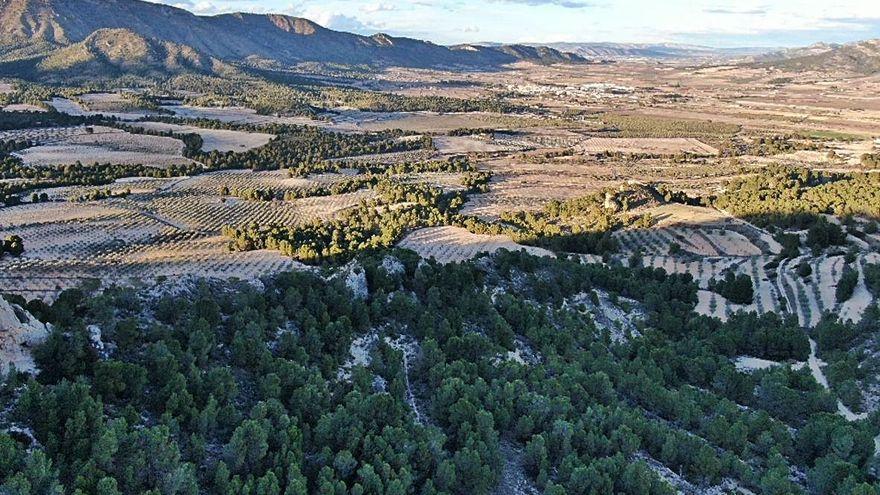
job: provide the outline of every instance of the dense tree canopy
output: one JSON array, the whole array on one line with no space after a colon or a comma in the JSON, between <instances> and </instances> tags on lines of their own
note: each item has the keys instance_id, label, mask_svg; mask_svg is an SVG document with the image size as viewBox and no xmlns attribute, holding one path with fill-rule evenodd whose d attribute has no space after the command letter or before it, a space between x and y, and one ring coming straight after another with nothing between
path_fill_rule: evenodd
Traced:
<instances>
[{"instance_id":1,"label":"dense tree canopy","mask_svg":"<svg viewBox=\"0 0 880 495\"><path fill-rule=\"evenodd\" d=\"M55 326L49 340L34 351L41 372L35 381L11 375L0 392L0 423L30 432L26 435L0 432L0 491L25 494L64 493L290 494L299 493L488 494L505 474L505 459L512 447L520 447L526 480L546 493L590 493L669 494L673 490L651 466L660 462L699 487L729 479L756 493L873 494L869 472L875 429L866 422L849 422L835 414L834 398L812 380L808 370L779 367L747 374L736 370L730 359L743 353L781 361L805 359L810 347L797 325L774 316L736 315L727 323L693 314L697 288L688 275L668 275L661 270L594 265L509 253L462 264L439 265L402 251L358 258L370 293L365 300L351 296L343 273L287 273L260 287L200 284L183 296L139 297L130 290L109 288L99 295L67 290L52 306L31 302L26 307ZM594 291L608 293L610 300L640 305L645 316L635 332L617 341L573 301ZM368 344L366 364L351 364L349 347L356 338ZM805 478L790 478L791 470L805 473ZM101 346L95 345L95 328L100 329ZM515 361L509 352L532 357Z\"/></svg>"}]
</instances>

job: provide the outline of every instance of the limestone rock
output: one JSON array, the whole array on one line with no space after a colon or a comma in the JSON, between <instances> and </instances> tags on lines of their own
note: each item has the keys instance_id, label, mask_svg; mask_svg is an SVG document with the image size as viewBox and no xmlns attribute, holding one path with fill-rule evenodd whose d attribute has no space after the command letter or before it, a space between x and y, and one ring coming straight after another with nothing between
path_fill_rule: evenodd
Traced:
<instances>
[{"instance_id":1,"label":"limestone rock","mask_svg":"<svg viewBox=\"0 0 880 495\"><path fill-rule=\"evenodd\" d=\"M0 374L4 374L9 371L10 366L14 366L16 370L34 373L38 370L31 355L31 349L46 340L51 330L51 326L44 324L18 305L12 304L0 297Z\"/></svg>"}]
</instances>

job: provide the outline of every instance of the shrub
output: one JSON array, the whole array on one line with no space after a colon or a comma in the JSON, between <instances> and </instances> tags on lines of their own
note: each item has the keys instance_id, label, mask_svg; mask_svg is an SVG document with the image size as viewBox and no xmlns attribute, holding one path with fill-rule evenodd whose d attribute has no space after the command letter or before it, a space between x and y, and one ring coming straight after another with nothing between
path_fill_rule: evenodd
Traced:
<instances>
[{"instance_id":1,"label":"shrub","mask_svg":"<svg viewBox=\"0 0 880 495\"><path fill-rule=\"evenodd\" d=\"M844 271L840 280L837 285L835 293L837 302L842 303L848 301L852 296L858 283L859 275L858 277L858 272L850 268L844 269Z\"/></svg>"},{"instance_id":2,"label":"shrub","mask_svg":"<svg viewBox=\"0 0 880 495\"><path fill-rule=\"evenodd\" d=\"M736 304L747 305L752 303L754 298L754 289L752 280L750 276L745 274L735 275L732 271L728 271L723 280L719 281L714 280L710 281L709 288L718 293L730 301Z\"/></svg>"}]
</instances>

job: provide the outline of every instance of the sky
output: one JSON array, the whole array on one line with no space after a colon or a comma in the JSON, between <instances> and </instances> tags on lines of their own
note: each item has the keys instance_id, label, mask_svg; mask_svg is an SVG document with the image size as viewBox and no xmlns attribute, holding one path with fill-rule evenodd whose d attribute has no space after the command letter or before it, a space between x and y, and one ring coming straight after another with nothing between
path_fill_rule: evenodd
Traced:
<instances>
[{"instance_id":1,"label":"sky","mask_svg":"<svg viewBox=\"0 0 880 495\"><path fill-rule=\"evenodd\" d=\"M364 34L386 33L395 36L407 36L443 44L478 42L530 43L585 42L683 43L717 47L776 47L803 46L819 42L847 42L880 37L880 0L515 0L217 0L152 0L183 8L203 15L232 12L280 13L308 18L328 28Z\"/></svg>"}]
</instances>

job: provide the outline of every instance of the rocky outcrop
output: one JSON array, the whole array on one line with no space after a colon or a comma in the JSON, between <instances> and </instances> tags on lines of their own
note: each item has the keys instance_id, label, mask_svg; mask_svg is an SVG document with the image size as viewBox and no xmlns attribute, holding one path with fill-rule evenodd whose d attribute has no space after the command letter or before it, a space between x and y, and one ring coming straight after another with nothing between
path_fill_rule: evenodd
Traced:
<instances>
[{"instance_id":1,"label":"rocky outcrop","mask_svg":"<svg viewBox=\"0 0 880 495\"><path fill-rule=\"evenodd\" d=\"M32 348L42 342L48 337L51 327L41 322L20 306L11 303L0 297L0 375L7 373L11 366L17 370L33 373L37 371L31 352Z\"/></svg>"},{"instance_id":2,"label":"rocky outcrop","mask_svg":"<svg viewBox=\"0 0 880 495\"><path fill-rule=\"evenodd\" d=\"M363 300L368 298L369 294L369 290L367 282L366 274L363 267L358 262L354 261L346 265L342 273L345 278L345 285L352 293L355 299Z\"/></svg>"}]
</instances>

